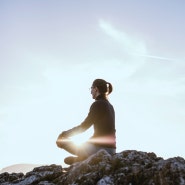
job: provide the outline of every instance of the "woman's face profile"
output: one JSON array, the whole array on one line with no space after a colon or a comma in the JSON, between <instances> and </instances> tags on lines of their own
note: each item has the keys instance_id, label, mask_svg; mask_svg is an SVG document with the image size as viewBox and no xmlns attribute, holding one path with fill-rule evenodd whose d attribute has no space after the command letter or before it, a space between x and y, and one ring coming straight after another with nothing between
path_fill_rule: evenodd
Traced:
<instances>
[{"instance_id":1,"label":"woman's face profile","mask_svg":"<svg viewBox=\"0 0 185 185\"><path fill-rule=\"evenodd\" d=\"M93 99L95 99L97 96L97 87L93 87L92 85L91 90L91 94Z\"/></svg>"}]
</instances>

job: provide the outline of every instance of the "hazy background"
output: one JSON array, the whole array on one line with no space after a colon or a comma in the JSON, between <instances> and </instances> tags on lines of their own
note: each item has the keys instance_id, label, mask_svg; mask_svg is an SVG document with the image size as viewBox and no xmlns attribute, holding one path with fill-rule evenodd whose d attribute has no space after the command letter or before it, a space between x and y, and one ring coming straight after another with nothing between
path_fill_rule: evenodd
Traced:
<instances>
[{"instance_id":1,"label":"hazy background","mask_svg":"<svg viewBox=\"0 0 185 185\"><path fill-rule=\"evenodd\" d=\"M139 1L135 0L95 0L91 1L81 0L26 0L0 0L0 7L0 138L0 169L7 166L20 163L43 164L63 164L63 159L68 153L56 147L55 142L59 133L81 123L85 118L93 101L89 89L93 80L97 78L103 78L113 84L114 90L109 99L115 108L116 114L117 144L117 152L130 149L152 152L164 158L179 156L185 157L185 42L185 11L185 0L156 0L151 1L143 0ZM83 137L89 137L92 132L91 128Z\"/></svg>"}]
</instances>

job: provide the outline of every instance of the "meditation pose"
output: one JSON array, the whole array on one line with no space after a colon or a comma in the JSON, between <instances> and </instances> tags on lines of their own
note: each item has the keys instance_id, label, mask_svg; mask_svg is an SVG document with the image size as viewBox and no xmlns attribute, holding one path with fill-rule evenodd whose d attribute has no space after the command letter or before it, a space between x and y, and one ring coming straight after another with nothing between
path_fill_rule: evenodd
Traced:
<instances>
[{"instance_id":1,"label":"meditation pose","mask_svg":"<svg viewBox=\"0 0 185 185\"><path fill-rule=\"evenodd\" d=\"M67 131L63 131L58 137L56 143L58 147L63 149L76 156L67 157L64 160L65 163L70 165L74 163L74 162L78 162L86 159L86 158L102 149L106 150L111 155L115 154L116 150L116 145L115 114L114 109L108 99L108 95L112 92L113 89L112 84L102 79L95 79L92 84L91 89L92 98L95 100L91 106L88 114L84 121L79 125ZM70 137L81 133L85 131L91 127L92 125L94 130L93 136L88 139L83 145L79 146L75 145L73 141L70 140Z\"/></svg>"}]
</instances>

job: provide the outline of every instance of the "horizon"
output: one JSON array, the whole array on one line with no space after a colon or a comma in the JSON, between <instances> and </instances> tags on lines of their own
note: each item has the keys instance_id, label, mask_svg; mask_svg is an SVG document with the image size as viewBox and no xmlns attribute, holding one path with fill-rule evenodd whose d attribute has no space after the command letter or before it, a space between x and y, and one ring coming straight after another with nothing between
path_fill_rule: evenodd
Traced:
<instances>
[{"instance_id":1,"label":"horizon","mask_svg":"<svg viewBox=\"0 0 185 185\"><path fill-rule=\"evenodd\" d=\"M113 2L104 0L89 2L82 0L77 2L73 1L29 1L16 0L12 1L0 1L0 13L2 28L0 32L0 79L0 140L1 154L0 169L16 164L28 163L33 164L63 164L63 159L70 154L58 148L55 143L58 135L62 132L80 124L85 118L93 101L89 89L94 79L101 78L113 84L113 91L108 98L115 109L116 118L117 152L128 150L137 150L147 152L153 152L158 156L165 158L180 156L185 158L185 136L184 132L185 126L185 57L184 53L185 47L185 34L184 15L185 1L157 1L149 2L144 0L131 2L118 0ZM88 139L92 133L92 128L82 135Z\"/></svg>"}]
</instances>

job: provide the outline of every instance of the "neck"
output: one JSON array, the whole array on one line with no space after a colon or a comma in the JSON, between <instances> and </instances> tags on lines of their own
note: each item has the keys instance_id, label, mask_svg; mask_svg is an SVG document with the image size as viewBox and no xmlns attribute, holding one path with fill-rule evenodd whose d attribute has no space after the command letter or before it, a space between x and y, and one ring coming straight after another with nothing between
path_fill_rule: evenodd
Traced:
<instances>
[{"instance_id":1,"label":"neck","mask_svg":"<svg viewBox=\"0 0 185 185\"><path fill-rule=\"evenodd\" d=\"M107 99L108 97L104 94L101 94L97 95L95 99L97 100L98 99Z\"/></svg>"}]
</instances>

